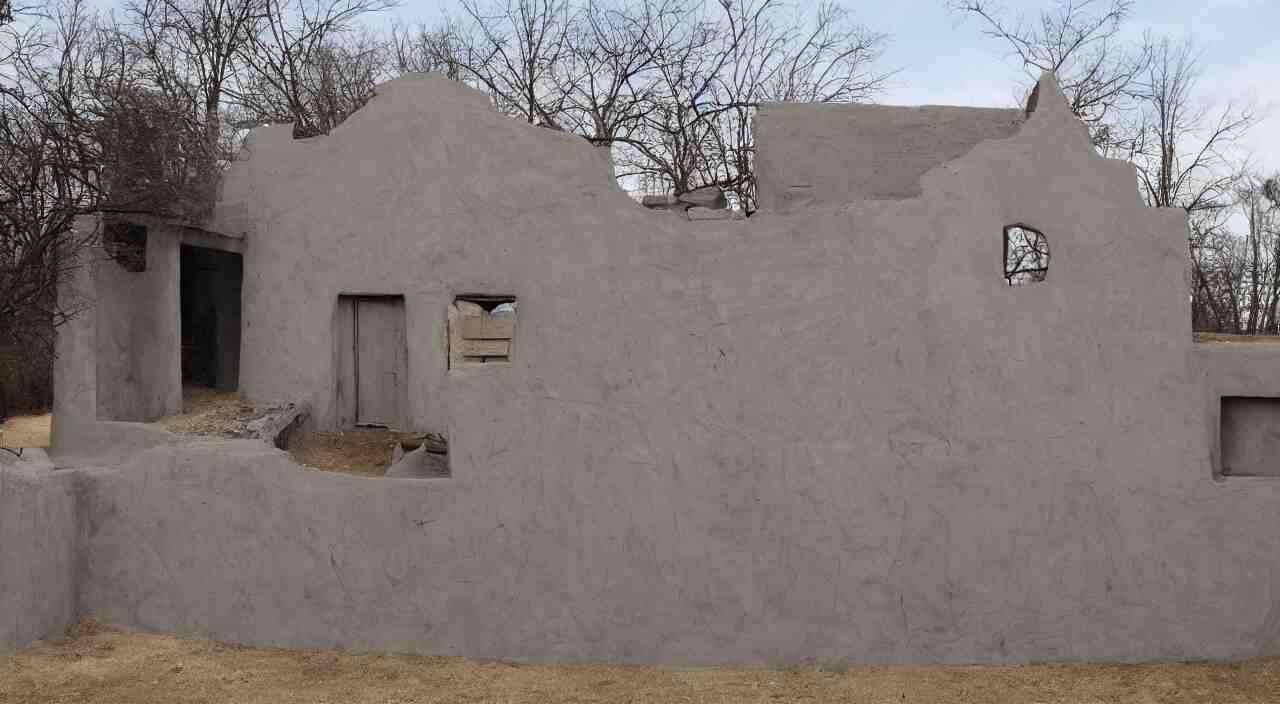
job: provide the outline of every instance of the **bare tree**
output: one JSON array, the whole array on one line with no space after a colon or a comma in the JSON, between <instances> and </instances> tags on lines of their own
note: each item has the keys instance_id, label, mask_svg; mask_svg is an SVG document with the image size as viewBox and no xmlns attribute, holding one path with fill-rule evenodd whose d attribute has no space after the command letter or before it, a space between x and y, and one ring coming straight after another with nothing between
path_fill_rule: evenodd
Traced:
<instances>
[{"instance_id":1,"label":"bare tree","mask_svg":"<svg viewBox=\"0 0 1280 704\"><path fill-rule=\"evenodd\" d=\"M1265 184L1242 178L1234 145L1255 121L1251 110L1232 105L1215 109L1198 96L1201 56L1190 40L1144 39L1127 47L1120 40L1120 30L1133 8L1131 0L1057 0L1033 19L1011 15L987 0L954 0L948 3L959 12L983 18L988 35L1005 43L1029 72L1056 71L1075 113L1088 124L1096 146L1105 155L1129 159L1137 168L1141 195L1152 207L1174 207L1186 210L1190 218L1189 248L1193 322L1197 330L1256 333L1276 324L1271 283L1277 277L1268 232L1251 216L1245 233L1233 230L1233 216L1256 213L1266 191Z\"/></svg>"},{"instance_id":2,"label":"bare tree","mask_svg":"<svg viewBox=\"0 0 1280 704\"><path fill-rule=\"evenodd\" d=\"M86 48L96 33L96 25L78 0L50 8L43 21L19 30L14 23L0 28L0 41L10 48L0 69L0 418L6 414L15 383L24 381L17 377L50 374L54 330L78 311L78 303L57 295L57 287L78 266L77 254L92 242L92 236L72 230L75 217L94 208L102 200L100 150L93 138L93 115L82 101L83 71L94 66L94 53Z\"/></svg>"},{"instance_id":3,"label":"bare tree","mask_svg":"<svg viewBox=\"0 0 1280 704\"><path fill-rule=\"evenodd\" d=\"M1233 332L1238 330L1241 317L1236 295L1236 287L1243 270L1238 263L1245 260L1237 255L1240 251L1238 240L1227 226L1227 210L1209 211L1190 222L1190 268L1192 295L1192 319L1194 331Z\"/></svg>"},{"instance_id":4,"label":"bare tree","mask_svg":"<svg viewBox=\"0 0 1280 704\"><path fill-rule=\"evenodd\" d=\"M590 0L582 8L569 32L567 53L552 74L556 90L565 96L566 105L562 114L568 129L585 136L598 146L610 148L632 136L639 122L652 107L658 88L657 69L677 44L686 38L684 28L692 16L691 4L684 0L642 0L630 3L607 0Z\"/></svg>"},{"instance_id":5,"label":"bare tree","mask_svg":"<svg viewBox=\"0 0 1280 704\"><path fill-rule=\"evenodd\" d=\"M1140 114L1134 134L1131 158L1138 167L1141 184L1148 203L1156 207L1180 207L1192 212L1222 207L1230 196L1236 178L1228 150L1254 122L1253 112L1230 105L1216 112L1196 97L1200 54L1189 40L1176 42L1166 39L1155 44L1152 59L1137 84L1136 97Z\"/></svg>"},{"instance_id":6,"label":"bare tree","mask_svg":"<svg viewBox=\"0 0 1280 704\"><path fill-rule=\"evenodd\" d=\"M767 101L842 102L868 100L882 88L889 74L874 70L886 38L859 25L843 8L825 2L809 13L789 14L790 6L776 0L721 1L715 13L688 24L688 30L668 46L655 65L656 84L651 105L641 119L637 137L627 142L635 156L624 161L624 173L639 175L654 190L670 190L680 193L713 184L727 191L739 207L748 213L755 210L754 145L750 122L756 108Z\"/></svg>"},{"instance_id":7,"label":"bare tree","mask_svg":"<svg viewBox=\"0 0 1280 704\"><path fill-rule=\"evenodd\" d=\"M147 55L137 37L89 12L83 0L65 0L25 27L4 26L4 44L11 47L0 72L0 340L17 342L28 360L43 360L48 374L55 328L80 311L81 302L57 296L58 285L83 263L83 251L95 241L95 234L76 231L72 225L80 215L136 213L192 218L207 212L210 192L203 166L211 161L205 126L187 91L173 87L173 74L150 70L156 55Z\"/></svg>"},{"instance_id":8,"label":"bare tree","mask_svg":"<svg viewBox=\"0 0 1280 704\"><path fill-rule=\"evenodd\" d=\"M1280 290L1280 234L1274 206L1268 201L1261 181L1253 177L1241 179L1237 188L1238 206L1245 221L1244 245L1247 262L1244 279L1240 282L1244 313L1241 334L1274 334L1276 330L1276 305Z\"/></svg>"},{"instance_id":9,"label":"bare tree","mask_svg":"<svg viewBox=\"0 0 1280 704\"><path fill-rule=\"evenodd\" d=\"M396 74L439 72L456 81L464 80L464 47L459 37L459 30L452 21L447 21L441 28L431 29L424 25L419 25L413 28L397 25L392 26L390 42L391 60Z\"/></svg>"},{"instance_id":10,"label":"bare tree","mask_svg":"<svg viewBox=\"0 0 1280 704\"><path fill-rule=\"evenodd\" d=\"M1134 91L1137 116L1132 122L1128 158L1136 165L1143 198L1154 207L1180 207L1189 213L1191 225L1189 242L1193 323L1197 330L1255 334L1275 325L1275 308L1268 284L1276 275L1265 271L1274 248L1265 243L1269 236L1254 218L1265 192L1265 184L1243 175L1234 165L1236 141L1254 124L1251 111L1230 105L1217 110L1196 97L1199 55L1190 41L1174 42L1166 39L1154 44L1151 59ZM1248 226L1242 237L1231 229L1231 213L1245 211Z\"/></svg>"},{"instance_id":11,"label":"bare tree","mask_svg":"<svg viewBox=\"0 0 1280 704\"><path fill-rule=\"evenodd\" d=\"M278 120L287 114L295 122L294 137L309 137L327 133L372 97L372 87L365 79L372 64L380 70L386 54L381 46L372 46L365 33L346 43L338 41L353 31L361 17L396 7L396 0L261 0L263 8L262 22L251 41L239 53L252 75L238 99L242 107L255 118ZM351 84L342 84L343 78L352 78Z\"/></svg>"},{"instance_id":12,"label":"bare tree","mask_svg":"<svg viewBox=\"0 0 1280 704\"><path fill-rule=\"evenodd\" d=\"M224 95L237 72L237 59L254 37L267 10L266 0L133 0L126 7L136 30L133 35L141 52L146 56L153 81L171 95L178 94L199 111L194 118L205 123L213 141L220 138L220 121Z\"/></svg>"},{"instance_id":13,"label":"bare tree","mask_svg":"<svg viewBox=\"0 0 1280 704\"><path fill-rule=\"evenodd\" d=\"M498 108L530 123L560 129L559 117L566 104L564 92L555 89L552 75L567 54L571 27L577 11L565 0L507 0L482 4L474 0L462 0L467 23L459 29L459 37L466 49L462 57L467 73L489 92Z\"/></svg>"},{"instance_id":14,"label":"bare tree","mask_svg":"<svg viewBox=\"0 0 1280 704\"><path fill-rule=\"evenodd\" d=\"M1028 72L1031 84L1043 70L1056 73L1073 112L1087 124L1096 146L1104 152L1116 147L1126 148L1127 142L1122 126L1122 116L1130 105L1135 83L1149 64L1150 48L1145 44L1127 48L1120 39L1120 29L1132 12L1133 0L1055 0L1033 17L1010 13L991 0L948 0L948 5L957 12L978 17L985 23L987 35L1006 44Z\"/></svg>"},{"instance_id":15,"label":"bare tree","mask_svg":"<svg viewBox=\"0 0 1280 704\"><path fill-rule=\"evenodd\" d=\"M1280 202L1271 191L1277 177L1267 179L1246 171L1236 179L1227 204L1223 207L1198 211L1191 219L1192 231L1193 323L1197 331L1236 334L1280 334Z\"/></svg>"},{"instance_id":16,"label":"bare tree","mask_svg":"<svg viewBox=\"0 0 1280 704\"><path fill-rule=\"evenodd\" d=\"M806 12L781 0L609 0L463 0L464 18L431 31L394 32L398 70L441 67L490 94L499 109L532 124L573 132L613 151L618 179L643 190L680 193L711 184L727 190L738 206L751 213L755 204L751 118L760 103L772 101L848 101L869 99L882 87L888 75L874 69L885 42L883 35L870 32L835 3L824 3Z\"/></svg>"}]
</instances>

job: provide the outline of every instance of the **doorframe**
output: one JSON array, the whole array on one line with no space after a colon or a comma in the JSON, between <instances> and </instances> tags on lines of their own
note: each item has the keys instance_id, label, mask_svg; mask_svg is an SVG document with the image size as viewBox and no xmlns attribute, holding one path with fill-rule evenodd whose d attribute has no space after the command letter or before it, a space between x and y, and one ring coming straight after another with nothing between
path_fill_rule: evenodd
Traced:
<instances>
[{"instance_id":1,"label":"doorframe","mask_svg":"<svg viewBox=\"0 0 1280 704\"><path fill-rule=\"evenodd\" d=\"M340 292L338 296L333 320L334 378L334 393L335 403L334 426L338 428L367 427L359 425L359 302L372 300L399 303L402 318L401 323L403 366L404 376L397 393L397 420L398 430L405 430L409 423L409 372L407 303L404 294L398 293ZM351 337L349 348L345 343L342 330L345 326ZM350 309L350 323L344 319L346 306Z\"/></svg>"}]
</instances>

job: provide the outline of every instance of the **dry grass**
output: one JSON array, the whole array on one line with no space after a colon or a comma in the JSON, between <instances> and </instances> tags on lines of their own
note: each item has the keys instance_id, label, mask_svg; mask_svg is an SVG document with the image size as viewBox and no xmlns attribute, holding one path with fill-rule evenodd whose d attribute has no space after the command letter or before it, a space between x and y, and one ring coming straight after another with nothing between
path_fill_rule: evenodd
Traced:
<instances>
[{"instance_id":1,"label":"dry grass","mask_svg":"<svg viewBox=\"0 0 1280 704\"><path fill-rule=\"evenodd\" d=\"M1244 343L1280 343L1280 336L1266 335L1242 335L1211 333L1198 333L1193 334L1196 342L1221 342Z\"/></svg>"},{"instance_id":2,"label":"dry grass","mask_svg":"<svg viewBox=\"0 0 1280 704\"><path fill-rule=\"evenodd\" d=\"M51 414L46 413L37 415L25 415L10 417L0 428L0 447L13 448L47 448L50 444L51 422Z\"/></svg>"},{"instance_id":3,"label":"dry grass","mask_svg":"<svg viewBox=\"0 0 1280 704\"><path fill-rule=\"evenodd\" d=\"M342 432L307 432L295 430L289 434L288 450L296 462L308 468L366 476L382 476L390 463L395 442L415 435L375 429L359 429ZM257 416L260 411L252 404L242 401L236 392L228 392L202 387L189 386L183 389L183 413L159 419L155 423L166 430L174 433L235 437L242 433L246 421Z\"/></svg>"},{"instance_id":4,"label":"dry grass","mask_svg":"<svg viewBox=\"0 0 1280 704\"><path fill-rule=\"evenodd\" d=\"M358 429L343 432L293 431L288 436L288 450L295 461L308 468L364 476L383 476L392 458L394 444L399 440L421 436L378 429ZM183 389L183 413L159 419L155 423L166 430L177 433L233 437L242 436L246 421L259 416L261 409L241 400L236 392L228 392L202 387L188 386Z\"/></svg>"},{"instance_id":5,"label":"dry grass","mask_svg":"<svg viewBox=\"0 0 1280 704\"><path fill-rule=\"evenodd\" d=\"M1238 704L1280 701L1280 657L1227 664L1081 665L1038 665L1015 667L856 667L840 674L799 668L785 671L724 668L681 671L660 668L589 665L532 666L451 658L345 654L340 652L255 649L214 642L127 633L86 621L68 630L69 639L35 644L15 656L0 658L0 702L75 702L123 704L185 702L257 704L301 702L359 704L451 702L500 702L504 704L629 702L634 703L840 702L944 704L1087 703Z\"/></svg>"},{"instance_id":6,"label":"dry grass","mask_svg":"<svg viewBox=\"0 0 1280 704\"><path fill-rule=\"evenodd\" d=\"M358 429L339 432L295 431L289 436L288 450L294 461L309 468L365 476L383 476L392 458L394 444L401 439L407 439L416 435L376 429Z\"/></svg>"},{"instance_id":7,"label":"dry grass","mask_svg":"<svg viewBox=\"0 0 1280 704\"><path fill-rule=\"evenodd\" d=\"M241 421L254 412L254 406L242 402L236 391L222 391L204 387L188 386L183 388L183 413L158 419L154 423L171 432L178 433L223 436L234 436L241 426Z\"/></svg>"}]
</instances>

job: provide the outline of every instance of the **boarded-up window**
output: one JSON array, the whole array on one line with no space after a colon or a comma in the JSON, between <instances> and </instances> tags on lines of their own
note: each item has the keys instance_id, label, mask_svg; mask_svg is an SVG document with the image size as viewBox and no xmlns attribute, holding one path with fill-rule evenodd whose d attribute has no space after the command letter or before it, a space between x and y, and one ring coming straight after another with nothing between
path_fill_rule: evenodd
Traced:
<instances>
[{"instance_id":1,"label":"boarded-up window","mask_svg":"<svg viewBox=\"0 0 1280 704\"><path fill-rule=\"evenodd\" d=\"M141 225L119 222L106 224L103 234L103 246L108 256L126 270L134 273L146 271L147 228Z\"/></svg>"},{"instance_id":2,"label":"boarded-up window","mask_svg":"<svg viewBox=\"0 0 1280 704\"><path fill-rule=\"evenodd\" d=\"M448 320L449 359L450 367L466 365L511 361L516 319L516 299L512 296L478 295L457 296L450 308Z\"/></svg>"}]
</instances>

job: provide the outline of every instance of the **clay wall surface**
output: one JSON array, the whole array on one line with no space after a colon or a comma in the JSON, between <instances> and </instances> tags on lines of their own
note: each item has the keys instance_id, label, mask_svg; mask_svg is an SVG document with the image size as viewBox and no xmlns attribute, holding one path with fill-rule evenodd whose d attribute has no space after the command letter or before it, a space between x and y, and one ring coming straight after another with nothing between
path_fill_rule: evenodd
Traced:
<instances>
[{"instance_id":1,"label":"clay wall surface","mask_svg":"<svg viewBox=\"0 0 1280 704\"><path fill-rule=\"evenodd\" d=\"M59 635L75 618L75 586L77 562L77 525L74 475L57 474L41 450L27 450L22 459L0 450L0 655L9 654L37 639Z\"/></svg>"},{"instance_id":2,"label":"clay wall surface","mask_svg":"<svg viewBox=\"0 0 1280 704\"><path fill-rule=\"evenodd\" d=\"M145 271L129 271L101 252L93 252L87 255L95 284L97 410L98 420L147 421L181 411L181 380L179 374L179 317L174 304L179 294L179 243L177 237L157 227L148 229Z\"/></svg>"},{"instance_id":3,"label":"clay wall surface","mask_svg":"<svg viewBox=\"0 0 1280 704\"><path fill-rule=\"evenodd\" d=\"M885 105L778 103L761 106L754 119L758 197L761 208L777 212L791 212L816 206L840 205L853 200L902 199L921 196L921 177L930 170L964 155L983 140L1007 138L1019 130L1025 114L1020 110L933 106L909 107Z\"/></svg>"},{"instance_id":4,"label":"clay wall surface","mask_svg":"<svg viewBox=\"0 0 1280 704\"><path fill-rule=\"evenodd\" d=\"M77 591L84 612L136 627L250 643L534 659L678 663L992 662L1228 658L1280 653L1280 484L1263 477L1222 477L1217 470L1220 395L1280 395L1280 355L1194 345L1185 284L1186 214L1141 206L1132 165L1099 158L1050 81L1031 116L916 166L885 181L889 198L846 185L787 213L765 210L746 220L691 222L642 208L614 186L605 156L578 138L499 117L481 95L436 76L400 78L328 137L292 142L288 127L257 130L224 186L217 230L246 233L240 388L250 400L305 399L321 428L337 425L334 326L339 295L404 296L410 426L448 435L450 478L417 480L348 478L296 468L283 453L246 442L162 444L83 479L84 567ZM449 366L446 323L455 295L515 295L519 306L508 362ZM1002 228L1017 222L1044 232L1052 251L1045 281L1011 288L1002 274Z\"/></svg>"}]
</instances>

